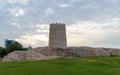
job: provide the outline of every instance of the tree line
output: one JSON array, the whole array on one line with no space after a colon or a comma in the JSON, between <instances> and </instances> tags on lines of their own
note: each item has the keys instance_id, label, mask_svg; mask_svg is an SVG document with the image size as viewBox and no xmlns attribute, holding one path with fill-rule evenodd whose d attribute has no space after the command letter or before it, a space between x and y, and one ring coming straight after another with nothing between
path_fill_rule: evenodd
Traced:
<instances>
[{"instance_id":1,"label":"tree line","mask_svg":"<svg viewBox=\"0 0 120 75\"><path fill-rule=\"evenodd\" d=\"M28 50L28 48L24 48L22 44L16 41L14 43L7 47L6 48L0 47L0 58L4 58L3 57L11 52L16 51L24 51Z\"/></svg>"}]
</instances>

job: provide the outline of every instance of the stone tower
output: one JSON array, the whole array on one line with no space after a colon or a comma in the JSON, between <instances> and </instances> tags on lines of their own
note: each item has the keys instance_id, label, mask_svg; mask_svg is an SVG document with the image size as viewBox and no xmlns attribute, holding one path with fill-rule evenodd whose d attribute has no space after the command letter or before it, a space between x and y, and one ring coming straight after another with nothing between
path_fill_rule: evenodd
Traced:
<instances>
[{"instance_id":1,"label":"stone tower","mask_svg":"<svg viewBox=\"0 0 120 75\"><path fill-rule=\"evenodd\" d=\"M67 43L66 34L66 28L65 24L61 23L54 23L50 24L49 38L49 47L63 47L61 48L67 47Z\"/></svg>"}]
</instances>

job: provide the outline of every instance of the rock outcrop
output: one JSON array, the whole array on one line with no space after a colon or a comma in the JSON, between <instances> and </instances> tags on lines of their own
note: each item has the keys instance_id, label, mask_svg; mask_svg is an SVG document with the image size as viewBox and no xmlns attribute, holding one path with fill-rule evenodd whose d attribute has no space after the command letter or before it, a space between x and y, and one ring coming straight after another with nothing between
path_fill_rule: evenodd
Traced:
<instances>
[{"instance_id":1,"label":"rock outcrop","mask_svg":"<svg viewBox=\"0 0 120 75\"><path fill-rule=\"evenodd\" d=\"M55 47L57 48L42 47L38 47L40 48L36 48L32 50L24 51L16 51L12 52L3 58L3 61L14 61L29 60L36 60L51 59L65 57L103 57L108 56L106 57L111 56L120 56L120 49L108 48L100 48L84 47L73 47L61 48Z\"/></svg>"}]
</instances>

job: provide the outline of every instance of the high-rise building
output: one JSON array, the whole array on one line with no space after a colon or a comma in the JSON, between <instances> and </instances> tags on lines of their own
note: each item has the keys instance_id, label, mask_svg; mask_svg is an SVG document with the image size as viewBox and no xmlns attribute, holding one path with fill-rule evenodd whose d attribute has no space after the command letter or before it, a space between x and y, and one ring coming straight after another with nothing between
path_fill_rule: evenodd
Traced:
<instances>
[{"instance_id":1,"label":"high-rise building","mask_svg":"<svg viewBox=\"0 0 120 75\"><path fill-rule=\"evenodd\" d=\"M16 41L12 40L5 39L4 47L7 48L8 47Z\"/></svg>"},{"instance_id":2,"label":"high-rise building","mask_svg":"<svg viewBox=\"0 0 120 75\"><path fill-rule=\"evenodd\" d=\"M49 38L49 47L67 47L67 43L66 34L66 28L65 24L61 23L52 23L54 24L50 24Z\"/></svg>"}]
</instances>

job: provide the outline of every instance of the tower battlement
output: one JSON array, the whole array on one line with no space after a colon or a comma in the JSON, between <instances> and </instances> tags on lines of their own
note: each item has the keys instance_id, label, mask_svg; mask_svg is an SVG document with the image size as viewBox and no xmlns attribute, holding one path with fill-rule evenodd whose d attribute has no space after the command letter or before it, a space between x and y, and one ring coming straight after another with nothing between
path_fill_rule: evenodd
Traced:
<instances>
[{"instance_id":1,"label":"tower battlement","mask_svg":"<svg viewBox=\"0 0 120 75\"><path fill-rule=\"evenodd\" d=\"M66 25L63 23L52 23L49 25Z\"/></svg>"},{"instance_id":2,"label":"tower battlement","mask_svg":"<svg viewBox=\"0 0 120 75\"><path fill-rule=\"evenodd\" d=\"M67 43L66 34L66 28L65 24L61 23L51 23L50 25L49 38L49 47L67 47Z\"/></svg>"}]
</instances>

